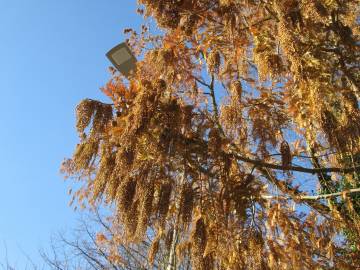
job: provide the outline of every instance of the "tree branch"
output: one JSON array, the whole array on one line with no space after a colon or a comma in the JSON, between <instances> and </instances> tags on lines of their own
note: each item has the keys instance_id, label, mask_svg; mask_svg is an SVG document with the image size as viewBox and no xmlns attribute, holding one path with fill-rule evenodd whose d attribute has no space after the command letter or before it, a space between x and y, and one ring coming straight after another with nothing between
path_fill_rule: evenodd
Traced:
<instances>
[{"instance_id":1,"label":"tree branch","mask_svg":"<svg viewBox=\"0 0 360 270\"><path fill-rule=\"evenodd\" d=\"M192 76L195 80L195 81L208 88L211 88L211 86L207 83L199 78L196 77L192 75Z\"/></svg>"},{"instance_id":2,"label":"tree branch","mask_svg":"<svg viewBox=\"0 0 360 270\"><path fill-rule=\"evenodd\" d=\"M312 195L304 195L296 196L297 199L302 200L315 200L341 196L345 194L358 193L360 193L360 188L356 188L354 189L344 190L344 191L327 194L316 195L310 196ZM291 199L290 197L286 196L268 195L262 195L261 198L266 199L274 199L278 198L283 199Z\"/></svg>"},{"instance_id":3,"label":"tree branch","mask_svg":"<svg viewBox=\"0 0 360 270\"><path fill-rule=\"evenodd\" d=\"M219 120L219 113L217 104L216 99L214 85L215 80L214 75L213 73L211 76L211 82L209 86L210 91L210 95L212 100L213 109L214 111L217 124L220 125Z\"/></svg>"},{"instance_id":4,"label":"tree branch","mask_svg":"<svg viewBox=\"0 0 360 270\"><path fill-rule=\"evenodd\" d=\"M289 185L285 184L284 182L277 179L276 178L270 171L265 168L257 168L263 175L265 177L269 180L269 182L273 184L284 194L288 194L289 199L293 199L294 201L298 201L297 197L302 195L305 196L303 192L299 194L299 190L295 189ZM325 205L315 200L304 201L310 207L315 210L319 213L324 216L327 216L330 212L330 208Z\"/></svg>"},{"instance_id":5,"label":"tree branch","mask_svg":"<svg viewBox=\"0 0 360 270\"><path fill-rule=\"evenodd\" d=\"M312 174L325 173L335 172L342 173L347 173L356 172L360 171L360 165L349 168L339 168L335 167L321 168L309 168L298 166L283 166L279 164L268 163L260 160L253 159L246 157L240 155L232 151L231 150L228 154L232 155L235 159L255 165L259 167L270 168L270 169L281 170L295 171L300 172Z\"/></svg>"},{"instance_id":6,"label":"tree branch","mask_svg":"<svg viewBox=\"0 0 360 270\"><path fill-rule=\"evenodd\" d=\"M248 158L250 157L243 156L237 153L238 151L236 145L231 144L228 150L224 150L223 154L234 158L237 160L245 162L254 165L258 168L266 168L284 171L294 171L311 174L328 173L334 172L341 173L347 173L360 172L360 165L355 166L351 167L341 168L337 167L317 168L310 168L298 166L284 166L280 164L269 163L258 159ZM194 143L199 145L205 149L208 148L208 142L200 138L192 139L182 138L188 141L188 143ZM222 129L219 130L223 133ZM223 138L226 139L226 137Z\"/></svg>"}]
</instances>

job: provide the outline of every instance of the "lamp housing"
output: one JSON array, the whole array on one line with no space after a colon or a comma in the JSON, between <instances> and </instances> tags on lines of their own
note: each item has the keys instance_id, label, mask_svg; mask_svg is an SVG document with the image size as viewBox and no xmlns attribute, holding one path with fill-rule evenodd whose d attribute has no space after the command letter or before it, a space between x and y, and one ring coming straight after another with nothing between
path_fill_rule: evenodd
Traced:
<instances>
[{"instance_id":1,"label":"lamp housing","mask_svg":"<svg viewBox=\"0 0 360 270\"><path fill-rule=\"evenodd\" d=\"M110 61L120 73L122 73L125 77L129 77L129 76L136 68L136 64L137 60L125 42L116 46L109 51L106 55L107 57Z\"/></svg>"}]
</instances>

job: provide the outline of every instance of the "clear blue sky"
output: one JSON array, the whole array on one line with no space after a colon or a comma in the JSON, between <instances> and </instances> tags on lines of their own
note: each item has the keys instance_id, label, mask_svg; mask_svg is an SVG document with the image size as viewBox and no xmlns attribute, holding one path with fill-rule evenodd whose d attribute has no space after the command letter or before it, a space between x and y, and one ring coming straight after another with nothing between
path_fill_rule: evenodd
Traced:
<instances>
[{"instance_id":1,"label":"clear blue sky","mask_svg":"<svg viewBox=\"0 0 360 270\"><path fill-rule=\"evenodd\" d=\"M99 88L110 78L106 67L110 65L104 55L110 48L123 40L122 29L131 26L137 27L142 20L136 13L136 0L0 0L0 91L1 95L0 108L0 230L0 263L4 262L4 244L6 243L10 261L16 262L18 269L24 269L25 260L21 248L36 262L38 261L38 248L46 246L52 233L71 227L75 224L77 215L68 205L67 186L59 172L59 167L63 158L70 156L78 139L74 127L74 108L80 100L87 97L96 98L102 97Z\"/></svg>"}]
</instances>

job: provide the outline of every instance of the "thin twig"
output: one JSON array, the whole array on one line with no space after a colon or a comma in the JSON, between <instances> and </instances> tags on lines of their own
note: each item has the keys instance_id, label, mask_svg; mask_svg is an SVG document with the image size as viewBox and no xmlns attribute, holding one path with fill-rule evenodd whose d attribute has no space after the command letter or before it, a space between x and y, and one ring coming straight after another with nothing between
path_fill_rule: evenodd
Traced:
<instances>
[{"instance_id":1,"label":"thin twig","mask_svg":"<svg viewBox=\"0 0 360 270\"><path fill-rule=\"evenodd\" d=\"M212 99L213 108L215 116L216 121L219 126L219 115L218 106L216 100L215 92L214 88L215 78L213 73L211 77L211 82L209 86L211 99Z\"/></svg>"},{"instance_id":2,"label":"thin twig","mask_svg":"<svg viewBox=\"0 0 360 270\"><path fill-rule=\"evenodd\" d=\"M201 79L197 77L193 76L192 76L196 81L204 86L208 87L206 88L211 88L211 86Z\"/></svg>"}]
</instances>

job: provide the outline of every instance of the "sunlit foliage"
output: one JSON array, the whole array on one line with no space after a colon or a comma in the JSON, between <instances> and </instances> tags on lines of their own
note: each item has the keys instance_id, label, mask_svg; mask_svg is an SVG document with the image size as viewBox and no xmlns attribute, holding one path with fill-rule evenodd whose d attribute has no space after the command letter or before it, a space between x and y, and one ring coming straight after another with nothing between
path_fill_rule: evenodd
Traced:
<instances>
[{"instance_id":1,"label":"sunlit foliage","mask_svg":"<svg viewBox=\"0 0 360 270\"><path fill-rule=\"evenodd\" d=\"M116 205L113 226L120 224L126 228L121 235L122 243L139 243L147 236L150 227L155 233L148 258L153 261L160 246L169 252L169 269L181 264L183 258L191 259L193 269L351 269L360 265L360 239L359 200L352 191L359 187L360 115L358 103L360 93L359 0L139 0L139 12L146 18L153 17L161 30L158 35L151 33L148 26L143 26L141 35L128 28L129 44L140 59L136 71L128 80L113 70L113 79L102 90L112 101L112 105L90 100L81 101L77 109L77 126L81 140L72 159L66 162L64 171L83 180L83 187L74 195L78 200L93 205L101 203Z\"/></svg>"}]
</instances>

